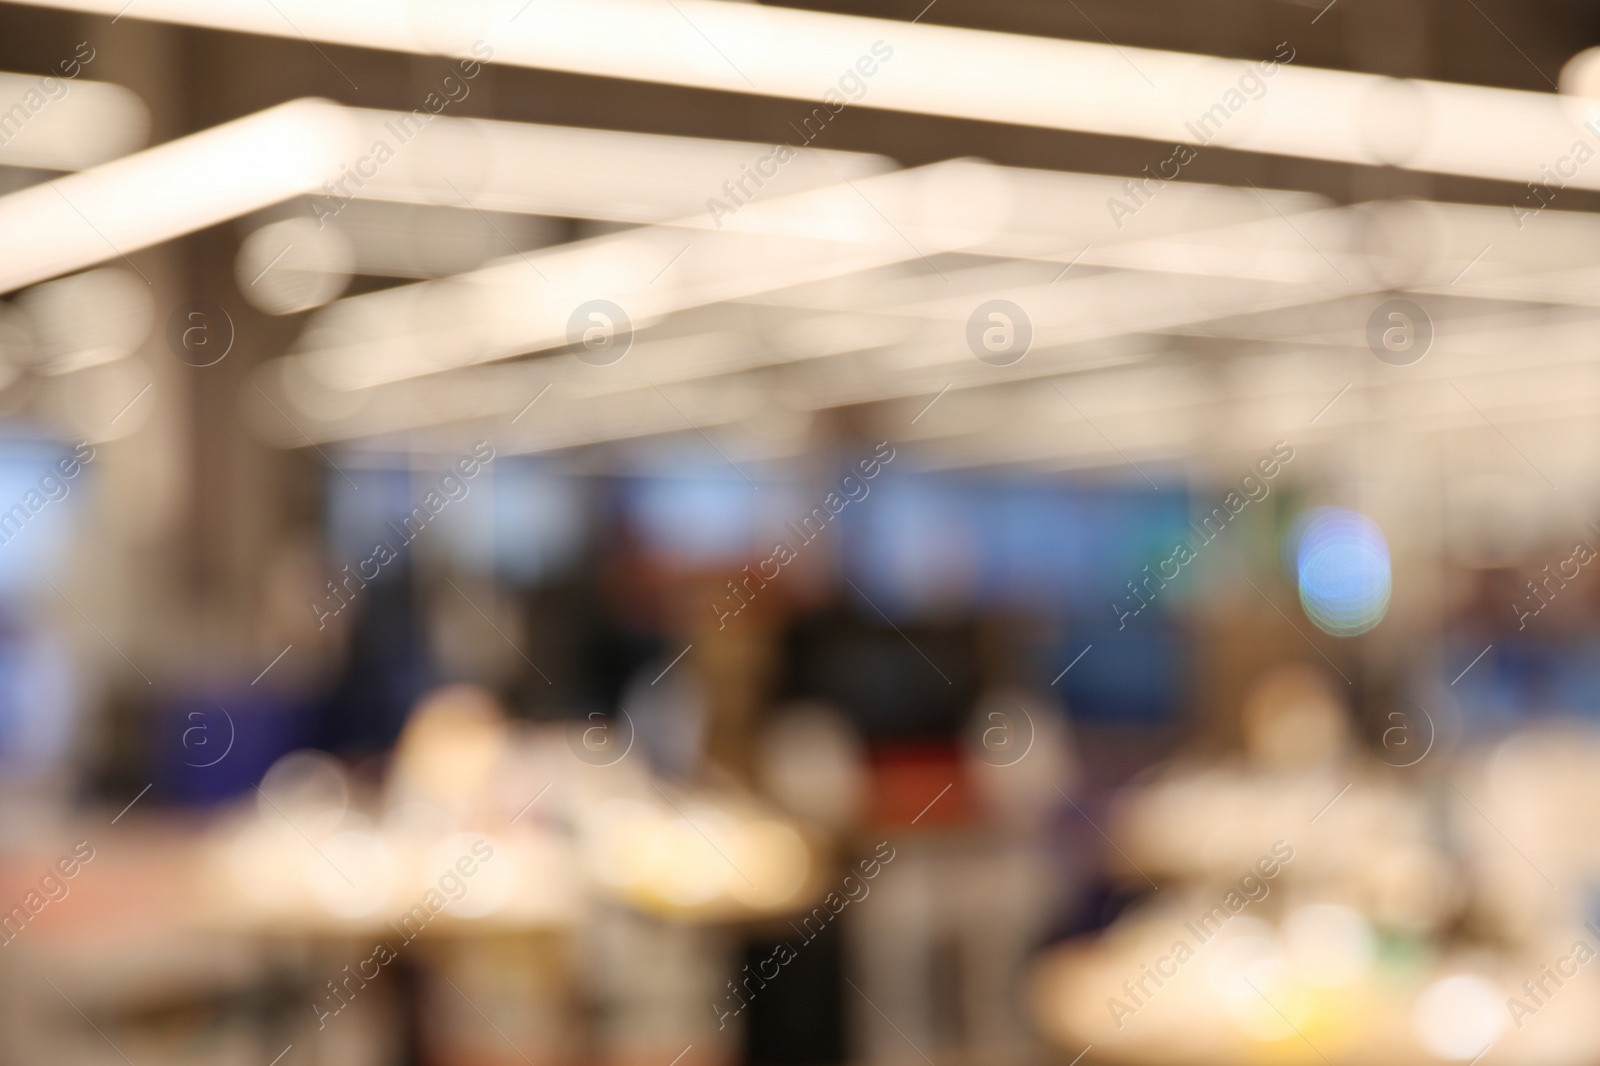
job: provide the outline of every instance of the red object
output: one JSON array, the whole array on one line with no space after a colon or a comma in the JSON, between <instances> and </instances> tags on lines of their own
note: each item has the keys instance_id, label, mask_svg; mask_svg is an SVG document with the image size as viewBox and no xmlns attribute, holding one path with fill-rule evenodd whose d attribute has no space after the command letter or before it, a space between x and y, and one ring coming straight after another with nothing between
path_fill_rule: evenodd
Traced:
<instances>
[{"instance_id":1,"label":"red object","mask_svg":"<svg viewBox=\"0 0 1600 1066\"><path fill-rule=\"evenodd\" d=\"M976 810L960 750L952 743L937 742L917 745L903 745L873 749L869 756L872 781L872 816L875 823L884 827L899 828L914 826L919 829L969 825L976 821Z\"/></svg>"}]
</instances>

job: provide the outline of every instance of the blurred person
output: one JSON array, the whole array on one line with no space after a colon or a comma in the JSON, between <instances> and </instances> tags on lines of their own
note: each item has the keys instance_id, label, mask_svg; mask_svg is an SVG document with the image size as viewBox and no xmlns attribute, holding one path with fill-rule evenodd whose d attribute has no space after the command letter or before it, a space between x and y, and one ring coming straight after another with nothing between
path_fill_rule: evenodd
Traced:
<instances>
[{"instance_id":1,"label":"blurred person","mask_svg":"<svg viewBox=\"0 0 1600 1066\"><path fill-rule=\"evenodd\" d=\"M1064 715L1047 694L1009 686L984 689L969 718L956 769L964 783L966 816L925 826L922 816L903 826L876 826L870 834L887 836L897 855L874 887L878 898L865 905L849 926L848 960L866 1000L881 1007L918 1045L958 1049L983 1061L1021 1062L1033 1056L1031 1040L1018 995L1027 965L1061 906L1066 878L1057 854L1056 819L1079 775L1073 742ZM861 1012L869 1057L886 1061L901 1053L904 1038L870 1012ZM942 792L931 806L951 798Z\"/></svg>"},{"instance_id":2,"label":"blurred person","mask_svg":"<svg viewBox=\"0 0 1600 1066\"><path fill-rule=\"evenodd\" d=\"M332 683L314 711L313 744L319 748L354 758L377 756L391 748L398 739L411 709L432 681L434 672L429 659L424 616L418 604L409 560L402 559L382 572L353 606L348 635Z\"/></svg>"},{"instance_id":3,"label":"blurred person","mask_svg":"<svg viewBox=\"0 0 1600 1066\"><path fill-rule=\"evenodd\" d=\"M1276 1003L1302 1027L1323 1024L1314 1040L1336 1059L1359 1048L1394 1047L1396 1027L1403 1027L1428 971L1411 960L1434 958L1463 903L1454 863L1443 850L1434 807L1425 801L1423 771L1386 764L1358 747L1342 689L1320 671L1300 663L1266 670L1241 701L1237 750L1217 756L1182 755L1125 787L1104 830L1118 853L1120 876L1144 891L1109 927L1048 951L1035 972L1035 1017L1062 1047L1092 1042L1119 1058L1148 1059L1175 1053L1174 1034L1187 1033L1198 1062L1233 1062L1287 1029L1265 1004Z\"/></svg>"},{"instance_id":4,"label":"blurred person","mask_svg":"<svg viewBox=\"0 0 1600 1066\"><path fill-rule=\"evenodd\" d=\"M708 698L705 687L692 664L684 661L673 663L665 656L645 664L632 676L622 694L619 708L629 715L640 751L657 774L670 780L685 782L691 780L702 769L706 757L708 714Z\"/></svg>"},{"instance_id":5,"label":"blurred person","mask_svg":"<svg viewBox=\"0 0 1600 1066\"><path fill-rule=\"evenodd\" d=\"M1357 746L1352 719L1339 690L1321 671L1303 664L1290 664L1268 670L1249 691L1240 710L1240 751L1211 759L1183 755L1126 789L1116 804L1111 836L1121 842L1133 869L1125 872L1130 882L1149 878L1220 887L1238 878L1274 840L1286 839L1302 854L1285 878L1310 893L1358 907L1384 924L1413 932L1437 928L1460 906L1449 864L1438 845L1436 828L1421 792L1423 770L1404 777Z\"/></svg>"},{"instance_id":6,"label":"blurred person","mask_svg":"<svg viewBox=\"0 0 1600 1066\"><path fill-rule=\"evenodd\" d=\"M433 587L426 619L430 659L435 663L440 679L478 684L503 692L511 690L526 674L533 673L533 680L544 686L549 683L536 672L522 650L530 645L515 593L490 580L459 573L442 585Z\"/></svg>"}]
</instances>

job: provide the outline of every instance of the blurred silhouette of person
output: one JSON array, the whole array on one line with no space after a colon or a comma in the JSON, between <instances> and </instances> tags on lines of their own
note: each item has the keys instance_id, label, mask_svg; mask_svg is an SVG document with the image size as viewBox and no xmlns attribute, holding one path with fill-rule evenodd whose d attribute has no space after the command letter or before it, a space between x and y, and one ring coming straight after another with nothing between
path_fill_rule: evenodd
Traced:
<instances>
[{"instance_id":1,"label":"blurred silhouette of person","mask_svg":"<svg viewBox=\"0 0 1600 1066\"><path fill-rule=\"evenodd\" d=\"M432 682L426 633L415 593L409 561L402 560L391 575L387 569L363 591L363 598L355 603L343 664L329 692L317 705L312 741L315 747L349 757L369 756L385 752L396 744L410 711Z\"/></svg>"},{"instance_id":2,"label":"blurred silhouette of person","mask_svg":"<svg viewBox=\"0 0 1600 1066\"><path fill-rule=\"evenodd\" d=\"M965 804L966 818L938 823L919 816L912 825L878 827L897 853L874 887L874 895L849 926L849 963L866 998L894 1019L904 1036L872 1012L860 1012L869 1056L882 1060L898 1055L907 1036L920 1047L955 1049L984 1062L1022 1062L1032 1055L1031 1037L1015 992L1060 903L1061 884L1051 828L1079 774L1065 716L1046 693L999 685L983 692L969 717L956 769L964 798L952 801L956 789L931 799Z\"/></svg>"}]
</instances>

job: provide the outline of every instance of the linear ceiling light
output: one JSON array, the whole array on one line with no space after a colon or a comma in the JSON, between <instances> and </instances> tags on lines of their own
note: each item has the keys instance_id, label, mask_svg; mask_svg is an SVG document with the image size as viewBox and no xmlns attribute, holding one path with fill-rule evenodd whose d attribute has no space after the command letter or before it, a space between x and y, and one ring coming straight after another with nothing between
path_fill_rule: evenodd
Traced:
<instances>
[{"instance_id":1,"label":"linear ceiling light","mask_svg":"<svg viewBox=\"0 0 1600 1066\"><path fill-rule=\"evenodd\" d=\"M132 91L110 83L0 72L0 165L62 171L80 170L141 148L149 131L149 113L142 100Z\"/></svg>"},{"instance_id":2,"label":"linear ceiling light","mask_svg":"<svg viewBox=\"0 0 1600 1066\"><path fill-rule=\"evenodd\" d=\"M395 158L381 166L362 165L372 176L344 183L346 191L355 199L640 223L668 222L697 214L711 226L706 200L716 197L735 207L723 185L743 181L747 196L759 181L759 198L768 199L898 169L888 157L866 153L811 150L777 166L770 160L771 144L439 116L407 138L407 112L351 108L350 115L360 128L357 144L364 155L380 142L393 148ZM764 163L756 180L746 176ZM354 169L360 157L344 160Z\"/></svg>"},{"instance_id":3,"label":"linear ceiling light","mask_svg":"<svg viewBox=\"0 0 1600 1066\"><path fill-rule=\"evenodd\" d=\"M635 329L675 312L947 252L987 240L1007 217L1004 181L991 166L967 161L951 161L746 205L720 229L690 231L653 226L509 257L465 275L344 298L314 314L300 340L300 350L324 385L352 389L563 346L597 299L621 308Z\"/></svg>"},{"instance_id":4,"label":"linear ceiling light","mask_svg":"<svg viewBox=\"0 0 1600 1066\"><path fill-rule=\"evenodd\" d=\"M326 101L304 98L77 173L35 185L0 199L0 228L7 254L0 258L0 293L136 251L317 188L349 148L353 132L344 108Z\"/></svg>"},{"instance_id":5,"label":"linear ceiling light","mask_svg":"<svg viewBox=\"0 0 1600 1066\"><path fill-rule=\"evenodd\" d=\"M1292 39L1270 55L1235 59L706 0L481 0L477 3L289 0L24 0L43 6L144 19L414 53L465 54L473 41L486 42L495 63L795 99L1149 139L1174 144L1215 144L1240 150L1526 182L1567 154L1585 122L1600 117L1600 100L1310 68L1294 64ZM1600 173L1579 172L1568 184L1600 189ZM832 107L811 111L825 122Z\"/></svg>"}]
</instances>

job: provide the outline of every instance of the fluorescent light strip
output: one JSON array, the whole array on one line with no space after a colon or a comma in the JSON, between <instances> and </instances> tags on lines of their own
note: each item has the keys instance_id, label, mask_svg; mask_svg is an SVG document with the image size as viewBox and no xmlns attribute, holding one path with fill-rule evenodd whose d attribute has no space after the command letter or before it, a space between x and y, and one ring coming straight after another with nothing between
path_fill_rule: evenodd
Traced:
<instances>
[{"instance_id":1,"label":"fluorescent light strip","mask_svg":"<svg viewBox=\"0 0 1600 1066\"><path fill-rule=\"evenodd\" d=\"M596 369L564 354L529 362L461 369L350 392L324 393L315 362L322 353L310 353L277 360L274 386L297 411L296 423L318 440L343 439L502 415L521 407L525 396L548 384L572 400L600 399L613 394L647 388L650 383L729 381L778 363L847 355L791 387L790 402L814 409L924 395L954 381L961 389L992 382L995 370L974 359L963 338L964 321L952 323L941 309L930 306L920 334L895 329L894 319L845 316L836 337L798 337L786 344L780 331L770 344L753 344L740 334L720 332L638 343L621 365ZM1065 367L1084 369L1086 350L1062 348L1148 329L1174 328L1224 317L1300 305L1346 290L1336 279L1322 285L1269 284L1225 278L1206 279L1113 272L1052 288L1046 285L991 294L1012 299L1037 314L1035 353L1006 373L1008 380L1056 375ZM797 319L791 325L813 324L814 317Z\"/></svg>"},{"instance_id":2,"label":"fluorescent light strip","mask_svg":"<svg viewBox=\"0 0 1600 1066\"><path fill-rule=\"evenodd\" d=\"M710 230L703 214L684 221L685 229L653 227L517 256L441 283L398 287L336 302L313 317L301 339L299 354L321 383L334 389L358 389L565 345L568 319L581 304L600 297L621 305L637 329L675 312L837 279L947 251L991 247L1005 231L1021 232L1037 210L1060 216L1049 204L1048 190L1063 186L1081 199L1097 181L1069 174L1050 186L1041 172L1013 171L979 163L957 161L752 203ZM1304 238L1282 219L1275 204L1214 189L1181 189L1150 207L1149 231L1165 235L1192 221L1196 208L1212 207L1238 231L1231 238L1240 242L1262 228L1295 253ZM1297 272L1331 282L1336 274L1326 259L1300 254ZM849 288L855 306L868 310L883 297L870 283ZM1115 240L1117 228L1107 214L1083 227L1100 239ZM1322 202L1316 198L1292 194L1280 198L1291 211ZM1216 273L1215 260L1189 270ZM1148 227L1126 227L1129 236Z\"/></svg>"},{"instance_id":3,"label":"fluorescent light strip","mask_svg":"<svg viewBox=\"0 0 1600 1066\"><path fill-rule=\"evenodd\" d=\"M730 210L752 195L767 200L898 169L889 158L865 153L808 150L778 167L770 158L774 146L767 144L438 116L419 128L410 113L350 108L351 118L360 125L359 153L344 161L351 171L381 143L395 157L381 166L363 165L373 176L347 178L342 189L355 199L640 223L663 223L693 216L715 229L708 203L714 197ZM324 197L322 206L338 208L338 200ZM772 174L755 173L759 163Z\"/></svg>"},{"instance_id":4,"label":"fluorescent light strip","mask_svg":"<svg viewBox=\"0 0 1600 1066\"><path fill-rule=\"evenodd\" d=\"M958 333L980 290L985 296L1006 295L1032 312L1038 348L1081 343L1134 332L1176 330L1221 317L1303 306L1383 288L1358 242L1367 206L1303 213L1293 225L1277 216L1186 234L1184 241L1166 237L1097 251L1099 264L1123 268L1117 272L1070 279L1059 285L1017 285L1029 267L1021 263L944 270L940 275L896 276L879 267L864 273L849 273L855 263L836 262L787 291L812 293L795 304L820 310L869 313L954 328L948 343L917 343L914 369L939 371L971 361ZM466 303L441 326L412 335L398 325L455 305L456 297L413 286L347 301L330 309L307 336L304 359L338 387L364 387L516 353L507 347L497 354L474 328L493 317ZM1469 258L1463 250L1485 226L1497 225L1501 211L1448 205L1440 211L1451 239L1440 262L1427 264L1428 275L1456 274ZM649 244L665 262L675 238L664 231L643 231L555 251L556 260L537 259L547 270L561 272L552 262L576 252L585 263ZM1591 216L1549 215L1537 243L1577 255L1580 233L1597 224ZM827 378L835 394L816 400L819 406L870 401L895 392L851 373ZM690 307L707 293L667 292L673 306L655 304L655 316ZM902 394L915 394L923 384L907 378L906 352L893 359ZM1497 281L1484 295L1511 298L1525 281L1514 277ZM743 298L785 307L784 293L745 285L758 291ZM502 265L531 285L534 276L513 260ZM901 232L921 238L916 220L902 218ZM539 345L547 348L565 341L548 328ZM787 203L766 205L781 216L790 212ZM370 327L349 316L358 311L372 319ZM751 211L750 224L762 229L761 212ZM429 307L410 302L426 295L435 302ZM1487 258L1478 267L1487 271L1499 265ZM352 345L340 343L339 334L359 339ZM738 270L737 253L724 262ZM395 359L410 348L413 361ZM890 256L890 266L910 256Z\"/></svg>"},{"instance_id":5,"label":"fluorescent light strip","mask_svg":"<svg viewBox=\"0 0 1600 1066\"><path fill-rule=\"evenodd\" d=\"M455 11L442 2L402 6L389 0L279 0L267 6L252 0L24 0L41 6L154 20L405 52L462 54L475 38L488 42L497 63L820 102L861 94L856 106L1192 144L1208 138L1189 129L1206 113L1222 107L1213 142L1241 150L1517 181L1540 180L1539 168L1566 154L1585 121L1600 116L1600 104L1545 94L1278 65L1260 98L1229 108L1249 65L1242 60L706 0L487 0ZM1600 189L1600 173L1580 171L1568 184Z\"/></svg>"},{"instance_id":6,"label":"fluorescent light strip","mask_svg":"<svg viewBox=\"0 0 1600 1066\"><path fill-rule=\"evenodd\" d=\"M1567 304L1576 307L1600 306L1600 214L1549 209L1519 228L1505 208L1419 201L1366 203L1321 211L1322 199L1270 189L1263 193L1198 186L1181 191L1203 194L1162 215L1165 199L1150 202L1148 211L1116 233L1082 230L1076 245L1064 234L1039 241L1017 231L1029 216L1046 222L1075 212L1071 182L1081 175L1063 174L1065 199L1058 208L1035 191L1026 198L1017 194L1018 170L999 170L1011 183L1012 222L998 237L967 250L1011 258L994 266L945 271L959 292L976 293L1017 286L1019 276L1037 276L1030 259L1074 266L1067 279L1097 268L1261 280L1265 282L1337 280L1335 268L1361 292L1372 286L1447 297ZM803 287L745 298L747 303L824 310L899 313L898 306L950 294L942 279L868 276L843 289ZM1240 221L1228 223L1230 197L1236 205Z\"/></svg>"},{"instance_id":7,"label":"fluorescent light strip","mask_svg":"<svg viewBox=\"0 0 1600 1066\"><path fill-rule=\"evenodd\" d=\"M87 80L0 72L0 165L48 170L76 171L137 150L144 145L150 126L148 109L136 94L118 85Z\"/></svg>"},{"instance_id":8,"label":"fluorescent light strip","mask_svg":"<svg viewBox=\"0 0 1600 1066\"><path fill-rule=\"evenodd\" d=\"M262 369L261 384L296 414L295 422L316 440L346 439L415 430L422 427L519 416L532 398L549 386L558 405L604 399L615 394L733 375L749 366L753 350L746 337L728 331L635 342L623 361L600 368L567 356L472 367L424 378L413 378L355 392L330 392L313 377L302 355L271 360ZM548 420L550 410L542 408L527 419ZM297 447L299 438L281 437L279 443Z\"/></svg>"},{"instance_id":9,"label":"fluorescent light strip","mask_svg":"<svg viewBox=\"0 0 1600 1066\"><path fill-rule=\"evenodd\" d=\"M1126 469L1128 457L1139 463L1178 460L1214 449L1220 437L1246 446L1251 439L1327 439L1363 426L1400 427L1408 438L1446 434L1457 443L1476 435L1498 440L1491 426L1525 425L1531 434L1556 422L1592 420L1600 409L1600 387L1591 370L1593 320L1547 325L1539 313L1508 317L1482 352L1458 353L1424 373L1433 360L1425 360L1404 377L1374 377L1361 384L1312 427L1307 420L1350 380L1347 355L1331 351L1276 352L1261 364L1286 371L1260 379L1253 373L1196 376L1192 363L1168 361L1137 370L1079 374L1059 380L1060 389L1123 451L1114 451L1045 382L1024 391L1008 380L952 389L930 416L908 431L907 442L919 445L919 460L938 466L962 467L1021 462ZM1559 463L1582 465L1588 457L1570 448L1532 451L1536 463L1560 479ZM1181 388L1171 388L1174 371L1189 378ZM919 396L921 404L945 383L947 377ZM1186 441L1173 427L1192 427L1196 432ZM1511 465L1523 462L1512 453L1503 452ZM1365 345L1352 331L1351 348Z\"/></svg>"},{"instance_id":10,"label":"fluorescent light strip","mask_svg":"<svg viewBox=\"0 0 1600 1066\"><path fill-rule=\"evenodd\" d=\"M1035 335L1028 356L1005 371L1004 381L1055 375L1089 359L1103 358L1105 345L1140 334L1187 328L1237 317L1303 307L1352 292L1337 279L1319 284L1269 284L1229 278L1202 279L1181 276L1110 272L1076 281L994 293L1023 307L1032 320ZM809 390L795 401L820 409L928 395L951 382L959 389L996 381L995 371L975 358L964 337L965 314L961 321L937 323L905 346L851 357L847 362L835 362L809 380ZM964 310L969 314L976 303L968 300Z\"/></svg>"},{"instance_id":11,"label":"fluorescent light strip","mask_svg":"<svg viewBox=\"0 0 1600 1066\"><path fill-rule=\"evenodd\" d=\"M304 98L74 174L0 197L0 229L7 254L0 258L0 293L135 251L275 203L317 187L351 143L352 128L343 108L326 101Z\"/></svg>"},{"instance_id":12,"label":"fluorescent light strip","mask_svg":"<svg viewBox=\"0 0 1600 1066\"><path fill-rule=\"evenodd\" d=\"M908 260L917 260L989 239L1006 217L1005 185L988 165L953 161L748 205L717 229L689 233L668 227L650 227L507 258L485 268L444 281L397 287L339 301L315 315L302 336L303 352L313 353L314 372L331 388L355 389L567 344L569 321L582 305L599 298L620 305L637 330L671 313Z\"/></svg>"},{"instance_id":13,"label":"fluorescent light strip","mask_svg":"<svg viewBox=\"0 0 1600 1066\"><path fill-rule=\"evenodd\" d=\"M494 419L496 447L509 451L535 452L727 425L751 418L762 408L764 390L747 378L730 376L694 382L692 389L664 381L657 385L636 382L595 391L591 385L614 368L586 366L570 359L561 367L514 365L476 368L423 382L414 380L346 396L359 397L359 407L339 415L310 416L296 400L306 384L290 361L279 359L265 366L260 380L266 392L292 402L298 429L290 429L280 416L257 418L254 429L266 441L282 448L302 447L308 439L318 442L385 439L406 435L414 441L416 431ZM548 384L553 392L529 410L527 406ZM510 425L506 418L526 409L526 415ZM629 358L651 354L645 351L630 353Z\"/></svg>"},{"instance_id":14,"label":"fluorescent light strip","mask_svg":"<svg viewBox=\"0 0 1600 1066\"><path fill-rule=\"evenodd\" d=\"M102 261L301 193L327 189L324 179L370 169L368 178L343 179L342 189L359 197L413 203L446 203L465 210L508 209L647 222L685 210L694 212L674 221L681 228L794 237L883 238L884 228L871 218L840 227L801 193L831 186L832 202L859 216L873 208L853 189L835 184L879 174L892 164L880 157L853 153L803 153L766 180L755 203L741 204L715 181L739 181L768 146L446 118L437 118L402 144L395 132L401 112L339 110L326 102L300 101L162 146L47 189L44 185L0 202L0 217L9 210L34 220L35 230L19 229L19 248L31 237L38 254L0 273L0 285L12 287ZM1095 209L1104 192L1115 192L1113 179L989 167L986 187L955 187L955 202L983 196L1001 216L1009 204L1013 219L969 246L984 254L1017 254L1031 247L1058 253L1087 233L1100 244L1188 228L1198 211L1224 221L1303 207L1307 197L1281 193L1271 206L1216 189L1175 188L1142 208L1134 226ZM935 211L932 233L901 212L906 247L947 246ZM383 166L352 166L381 139L400 148ZM714 218L701 197L706 191L726 197L739 210ZM313 202L320 212L342 211L342 201L324 195ZM549 157L574 161L571 166L543 166ZM69 239L58 242L48 228L58 224ZM306 130L299 138L285 124Z\"/></svg>"},{"instance_id":15,"label":"fluorescent light strip","mask_svg":"<svg viewBox=\"0 0 1600 1066\"><path fill-rule=\"evenodd\" d=\"M461 206L463 194L478 209L715 228L705 204L731 178L737 179L769 147L749 143L439 117L409 150L415 157L380 168L372 179L351 190L358 199ZM1126 179L1016 168L1003 168L1013 221L991 239L967 249L978 254L1147 270L1279 279L1327 270L1319 250L1331 247L1320 235L1308 246L1279 216L1301 216L1326 201L1304 193L1231 189L1178 183L1162 186L1141 203L1128 191ZM1480 287L1502 258L1515 256L1546 269L1559 262L1588 265L1597 218L1558 211L1527 216L1520 228L1509 210L1415 202L1362 206L1375 217L1348 216L1351 235L1383 230L1404 259L1423 246L1436 250L1442 286L1479 253L1491 248L1469 284ZM762 200L887 170L891 162L870 154L805 152L758 191ZM402 113L356 110L364 147L392 134ZM1583 302L1584 283L1557 284L1566 302ZM1132 215L1113 215L1107 207L1114 200L1138 206ZM558 169L542 165L550 157L567 161Z\"/></svg>"},{"instance_id":16,"label":"fluorescent light strip","mask_svg":"<svg viewBox=\"0 0 1600 1066\"><path fill-rule=\"evenodd\" d=\"M727 384L729 374L749 381L754 390L766 387L741 373L774 361L731 334L708 334L638 344L627 363L605 368L588 367L564 356L530 362L473 368L331 397L312 387L293 360L278 361L268 381L281 381L284 399L307 415L296 423L320 441L405 433L424 426L503 418L549 385L566 401L588 402L646 388L642 368L648 364L650 380L688 382L705 375ZM1005 441L989 439L1000 426L1030 422L1028 412L989 390L1072 371L1074 383L1116 364L1148 360L1151 353L1126 348L1130 338L1070 348L1052 347L1060 338L1045 330L1026 361L1000 374L974 361L957 337L920 336L907 345L927 357L909 366L903 350L853 355L789 382L789 403L815 408L927 397L953 384L955 391L936 424L917 428L916 439L979 436L945 460L957 465L988 461L991 448L1006 449ZM1263 362L1263 374L1234 375L1226 395L1202 388L1204 402L1151 400L1163 391L1124 387L1120 399L1076 396L1128 446L1163 454L1173 433L1158 434L1165 443L1148 438L1144 423L1154 418L1176 433L1182 426L1215 424L1205 406L1221 402L1288 412L1302 421L1309 397L1337 391L1342 377L1323 388L1313 370L1330 363L1329 351L1310 349L1293 367L1282 366L1279 354ZM1477 328L1452 344L1452 359L1419 378L1442 385L1444 377L1551 371L1582 376L1592 322L1580 317L1554 323L1544 312L1470 318ZM1250 286L1234 284L1232 293L1216 288L1194 319L1273 310ZM1501 386L1479 399L1495 420L1537 408L1541 392ZM590 429L580 432L562 418L558 433L543 432L517 444L531 451L609 438ZM1360 315L1347 316L1343 332L1322 341L1340 347L1361 348ZM1103 278L1147 299L1152 294L1134 275L1110 275ZM1040 441L1028 459L1061 461L1060 445ZM1184 318L1168 299L1152 301L1168 310L1160 325L1175 327ZM1099 438L1065 442L1073 454L1101 450ZM630 425L620 436L681 429L670 421L658 430ZM1115 300L1102 286L1087 301L1097 309ZM1558 391L1569 399L1593 391L1570 381ZM1515 371L1507 365L1505 352L1537 352L1534 363L1519 354ZM323 403L352 405L348 411L317 409ZM975 408L961 398L978 389ZM1241 396L1234 391L1241 382L1254 386ZM1138 395L1139 404L1130 410L1128 396ZM826 354L850 352L848 343ZM1445 428L1461 428L1453 415ZM1007 294L1027 301L1026 292Z\"/></svg>"},{"instance_id":17,"label":"fluorescent light strip","mask_svg":"<svg viewBox=\"0 0 1600 1066\"><path fill-rule=\"evenodd\" d=\"M774 174L749 176L774 148L764 144L437 116L408 140L401 141L403 112L350 109L363 131L358 139L363 155L372 156L379 143L394 148L394 160L372 169L372 178L346 181L345 190L355 199L573 217L715 230L727 215L712 216L713 199L729 210L741 208L741 199L760 203L897 169L889 158L865 153L806 150L782 165L763 167ZM1294 214L1327 204L1324 198L1301 192L1272 191L1270 202L1257 192L1182 182L1130 192L1124 178L1023 168L998 168L1014 223L974 250L991 255L1030 257L1060 253L1074 240L1099 246L1195 229L1199 218L1209 227ZM1128 214L1114 214L1107 206L1114 198L1138 209Z\"/></svg>"}]
</instances>

